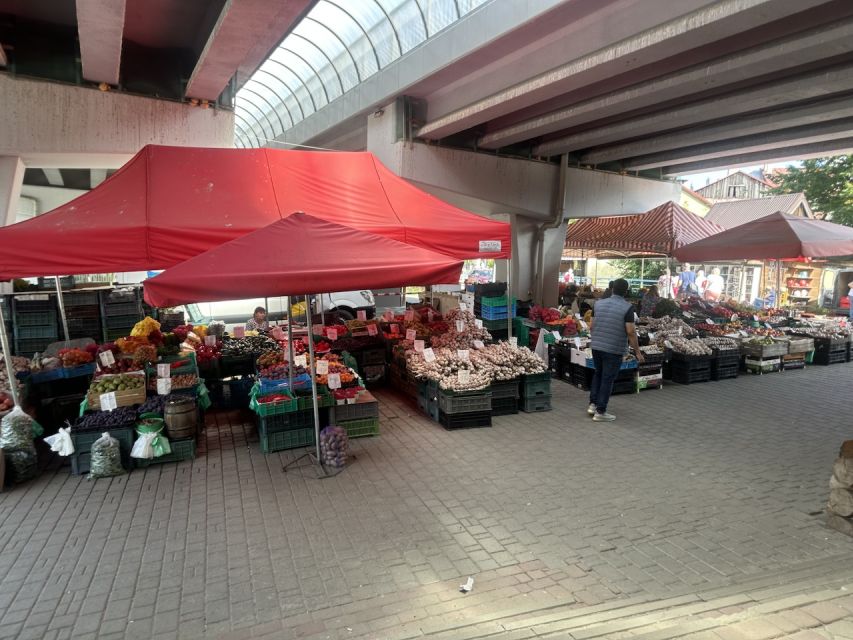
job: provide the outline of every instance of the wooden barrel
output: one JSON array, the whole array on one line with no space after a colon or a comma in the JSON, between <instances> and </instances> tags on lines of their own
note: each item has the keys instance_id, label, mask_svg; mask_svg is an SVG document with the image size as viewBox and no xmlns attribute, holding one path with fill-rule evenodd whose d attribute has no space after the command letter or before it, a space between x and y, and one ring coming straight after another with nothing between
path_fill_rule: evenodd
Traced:
<instances>
[{"instance_id":1,"label":"wooden barrel","mask_svg":"<svg viewBox=\"0 0 853 640\"><path fill-rule=\"evenodd\" d=\"M178 439L192 437L196 435L198 420L198 416L195 399L188 396L172 396L167 402L164 409L164 414L167 436L172 439Z\"/></svg>"}]
</instances>

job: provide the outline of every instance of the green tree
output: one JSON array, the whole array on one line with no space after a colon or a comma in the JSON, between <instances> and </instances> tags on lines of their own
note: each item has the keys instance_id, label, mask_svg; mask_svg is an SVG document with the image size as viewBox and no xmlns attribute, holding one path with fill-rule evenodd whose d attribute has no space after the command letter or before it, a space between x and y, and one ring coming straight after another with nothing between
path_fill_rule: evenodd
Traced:
<instances>
[{"instance_id":1,"label":"green tree","mask_svg":"<svg viewBox=\"0 0 853 640\"><path fill-rule=\"evenodd\" d=\"M627 279L639 279L642 273L645 280L656 279L665 272L666 262L664 259L657 259L647 258L643 267L641 259L624 259L616 261L615 266L620 276Z\"/></svg>"},{"instance_id":2,"label":"green tree","mask_svg":"<svg viewBox=\"0 0 853 640\"><path fill-rule=\"evenodd\" d=\"M779 175L773 179L779 184L778 188L771 190L771 194L781 194L801 192L805 193L812 210L826 214L833 222L853 226L853 172L853 155L841 155L832 157L804 160L801 167L789 166L787 173Z\"/></svg>"}]
</instances>

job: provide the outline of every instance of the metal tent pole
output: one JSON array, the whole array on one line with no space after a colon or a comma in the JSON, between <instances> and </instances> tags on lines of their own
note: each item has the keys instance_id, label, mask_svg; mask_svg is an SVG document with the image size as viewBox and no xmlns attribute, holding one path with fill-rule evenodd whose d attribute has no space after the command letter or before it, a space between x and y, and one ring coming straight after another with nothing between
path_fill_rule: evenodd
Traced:
<instances>
[{"instance_id":1,"label":"metal tent pole","mask_svg":"<svg viewBox=\"0 0 853 640\"><path fill-rule=\"evenodd\" d=\"M307 313L307 321L309 353L310 361L309 366L309 370L311 377L312 395L312 399L314 418L315 442L315 446L317 462L321 464L319 435L320 431L320 423L318 401L315 371L316 373L316 365L314 355L313 330L312 327L311 313Z\"/></svg>"},{"instance_id":2,"label":"metal tent pole","mask_svg":"<svg viewBox=\"0 0 853 640\"><path fill-rule=\"evenodd\" d=\"M641 266L640 283L640 287L641 289L644 285L643 281L644 279L645 263L645 258L641 256Z\"/></svg>"},{"instance_id":3,"label":"metal tent pole","mask_svg":"<svg viewBox=\"0 0 853 640\"><path fill-rule=\"evenodd\" d=\"M62 322L64 338L66 342L70 342L70 335L69 333L65 307L61 288L60 277L55 275L57 297L61 320Z\"/></svg>"},{"instance_id":4,"label":"metal tent pole","mask_svg":"<svg viewBox=\"0 0 853 640\"><path fill-rule=\"evenodd\" d=\"M293 361L294 357L293 348L293 343L292 324L293 320L291 300L291 296L287 295L288 328L287 326L288 347L289 381L289 389L293 392Z\"/></svg>"},{"instance_id":5,"label":"metal tent pole","mask_svg":"<svg viewBox=\"0 0 853 640\"><path fill-rule=\"evenodd\" d=\"M512 335L512 327L513 319L512 304L513 300L512 289L512 263L511 258L507 258L507 294L508 327L507 325L508 333L508 340Z\"/></svg>"},{"instance_id":6,"label":"metal tent pole","mask_svg":"<svg viewBox=\"0 0 853 640\"><path fill-rule=\"evenodd\" d=\"M12 356L7 333L5 319L3 312L3 306L0 304L0 346L2 346L12 399L15 405L21 407L17 387L17 380L11 358Z\"/></svg>"}]
</instances>

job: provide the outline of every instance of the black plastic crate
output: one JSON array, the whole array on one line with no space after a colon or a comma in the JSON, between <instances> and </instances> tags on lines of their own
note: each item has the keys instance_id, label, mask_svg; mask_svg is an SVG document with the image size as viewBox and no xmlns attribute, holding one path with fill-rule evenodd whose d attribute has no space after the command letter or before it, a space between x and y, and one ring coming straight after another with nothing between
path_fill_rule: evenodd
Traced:
<instances>
[{"instance_id":1,"label":"black plastic crate","mask_svg":"<svg viewBox=\"0 0 853 640\"><path fill-rule=\"evenodd\" d=\"M385 362L385 350L382 346L378 348L369 348L356 353L356 358L358 363L363 366L374 366L383 365Z\"/></svg>"},{"instance_id":2,"label":"black plastic crate","mask_svg":"<svg viewBox=\"0 0 853 640\"><path fill-rule=\"evenodd\" d=\"M68 318L67 321L69 333L71 339L82 338L91 338L100 343L103 334L100 320L97 318Z\"/></svg>"},{"instance_id":3,"label":"black plastic crate","mask_svg":"<svg viewBox=\"0 0 853 640\"><path fill-rule=\"evenodd\" d=\"M672 381L677 383L686 385L696 383L707 382L711 380L711 372L710 368L695 370L691 370L687 368L675 366L675 363L672 368Z\"/></svg>"},{"instance_id":4,"label":"black plastic crate","mask_svg":"<svg viewBox=\"0 0 853 640\"><path fill-rule=\"evenodd\" d=\"M69 307L66 308L66 319L78 319L97 320L100 324L101 312L100 305L83 305L85 306Z\"/></svg>"},{"instance_id":5,"label":"black plastic crate","mask_svg":"<svg viewBox=\"0 0 853 640\"><path fill-rule=\"evenodd\" d=\"M466 413L445 414L443 411L439 411L439 422L445 429L450 430L469 428L492 427L492 418L491 411Z\"/></svg>"},{"instance_id":6,"label":"black plastic crate","mask_svg":"<svg viewBox=\"0 0 853 640\"><path fill-rule=\"evenodd\" d=\"M716 381L736 378L739 376L740 368L740 364L738 360L733 364L728 364L721 366L716 366L712 369L711 376L711 380Z\"/></svg>"},{"instance_id":7,"label":"black plastic crate","mask_svg":"<svg viewBox=\"0 0 853 640\"><path fill-rule=\"evenodd\" d=\"M56 277L39 277L37 286L41 290L55 291L56 287ZM60 279L60 287L63 289L70 289L74 287L74 276L62 276Z\"/></svg>"},{"instance_id":8,"label":"black plastic crate","mask_svg":"<svg viewBox=\"0 0 853 640\"><path fill-rule=\"evenodd\" d=\"M715 366L720 366L724 367L740 363L741 356L738 350L729 350L719 351L715 350L715 354L712 361L712 368Z\"/></svg>"},{"instance_id":9,"label":"black plastic crate","mask_svg":"<svg viewBox=\"0 0 853 640\"><path fill-rule=\"evenodd\" d=\"M795 359L791 360L784 360L782 364L782 370L785 371L803 369L805 369L805 364L806 364L804 359Z\"/></svg>"},{"instance_id":10,"label":"black plastic crate","mask_svg":"<svg viewBox=\"0 0 853 640\"><path fill-rule=\"evenodd\" d=\"M19 327L50 326L56 326L57 322L57 314L55 310L35 311L24 311L16 310L14 317L14 326Z\"/></svg>"},{"instance_id":11,"label":"black plastic crate","mask_svg":"<svg viewBox=\"0 0 853 640\"><path fill-rule=\"evenodd\" d=\"M126 289L115 289L101 292L101 301L106 305L113 305L125 303L136 303L140 298L140 294L141 290L137 288L130 288Z\"/></svg>"},{"instance_id":12,"label":"black plastic crate","mask_svg":"<svg viewBox=\"0 0 853 640\"><path fill-rule=\"evenodd\" d=\"M813 364L825 366L835 364L843 363L847 362L847 350L825 351L820 351L816 348L813 360Z\"/></svg>"},{"instance_id":13,"label":"black plastic crate","mask_svg":"<svg viewBox=\"0 0 853 640\"><path fill-rule=\"evenodd\" d=\"M493 283L474 284L473 288L475 296L475 301L478 302L481 297L500 297L505 295L507 290L507 284L504 282L497 282Z\"/></svg>"},{"instance_id":14,"label":"black plastic crate","mask_svg":"<svg viewBox=\"0 0 853 640\"><path fill-rule=\"evenodd\" d=\"M142 319L141 315L122 315L120 316L109 316L105 318L106 327L108 330L122 328L132 328Z\"/></svg>"},{"instance_id":15,"label":"black plastic crate","mask_svg":"<svg viewBox=\"0 0 853 640\"><path fill-rule=\"evenodd\" d=\"M502 330L490 330L489 334L490 333L492 337L493 341L504 341L508 340L508 336L509 332L507 328Z\"/></svg>"},{"instance_id":16,"label":"black plastic crate","mask_svg":"<svg viewBox=\"0 0 853 640\"><path fill-rule=\"evenodd\" d=\"M233 356L222 356L220 360L220 365L223 378L246 375L251 375L255 373L255 357L249 353L249 355Z\"/></svg>"},{"instance_id":17,"label":"black plastic crate","mask_svg":"<svg viewBox=\"0 0 853 640\"><path fill-rule=\"evenodd\" d=\"M57 327L54 323L53 325L35 326L17 326L14 331L16 339L24 340L29 339L48 339L55 342L58 338L58 331Z\"/></svg>"},{"instance_id":18,"label":"black plastic crate","mask_svg":"<svg viewBox=\"0 0 853 640\"><path fill-rule=\"evenodd\" d=\"M689 356L674 352L672 355L672 361L673 371L676 367L682 370L693 371L702 371L711 369L712 356Z\"/></svg>"},{"instance_id":19,"label":"black plastic crate","mask_svg":"<svg viewBox=\"0 0 853 640\"><path fill-rule=\"evenodd\" d=\"M14 313L27 312L37 312L54 311L56 308L56 302L53 296L48 296L48 300L37 300L23 299L19 297L14 298L13 307Z\"/></svg>"},{"instance_id":20,"label":"black plastic crate","mask_svg":"<svg viewBox=\"0 0 853 640\"><path fill-rule=\"evenodd\" d=\"M55 338L48 338L46 339L40 338L34 339L15 339L14 344L15 355L23 357L31 357L37 352L41 353L51 344L56 341Z\"/></svg>"},{"instance_id":21,"label":"black plastic crate","mask_svg":"<svg viewBox=\"0 0 853 640\"><path fill-rule=\"evenodd\" d=\"M514 380L502 381L494 381L491 385L489 389L491 391L493 400L500 398L508 398L517 399L519 396L519 379L512 379Z\"/></svg>"},{"instance_id":22,"label":"black plastic crate","mask_svg":"<svg viewBox=\"0 0 853 640\"><path fill-rule=\"evenodd\" d=\"M518 400L514 397L501 397L499 398L492 398L492 404L491 415L494 416L510 415L519 413Z\"/></svg>"},{"instance_id":23,"label":"black plastic crate","mask_svg":"<svg viewBox=\"0 0 853 640\"><path fill-rule=\"evenodd\" d=\"M99 306L99 295L98 291L72 291L63 294L63 300L66 310L71 307L90 306Z\"/></svg>"}]
</instances>

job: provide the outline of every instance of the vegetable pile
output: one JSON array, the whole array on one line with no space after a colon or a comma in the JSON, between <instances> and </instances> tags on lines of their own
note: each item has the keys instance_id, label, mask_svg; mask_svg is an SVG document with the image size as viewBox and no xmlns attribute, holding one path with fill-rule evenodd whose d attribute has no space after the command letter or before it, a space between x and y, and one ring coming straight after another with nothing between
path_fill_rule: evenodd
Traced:
<instances>
[{"instance_id":1,"label":"vegetable pile","mask_svg":"<svg viewBox=\"0 0 853 640\"><path fill-rule=\"evenodd\" d=\"M145 382L145 376L133 374L120 374L111 376L103 376L94 380L90 386L89 391L99 394L144 388Z\"/></svg>"},{"instance_id":2,"label":"vegetable pile","mask_svg":"<svg viewBox=\"0 0 853 640\"><path fill-rule=\"evenodd\" d=\"M346 464L348 455L348 437L345 429L337 426L327 426L320 433L320 451L322 464L338 468L342 467Z\"/></svg>"},{"instance_id":3,"label":"vegetable pile","mask_svg":"<svg viewBox=\"0 0 853 640\"><path fill-rule=\"evenodd\" d=\"M431 340L433 347L456 349L472 349L474 340L489 341L493 338L486 328L476 326L476 317L469 311L461 311L456 308L444 315L449 327L447 332L441 335L433 336ZM462 330L458 331L457 322L462 322Z\"/></svg>"},{"instance_id":4,"label":"vegetable pile","mask_svg":"<svg viewBox=\"0 0 853 640\"><path fill-rule=\"evenodd\" d=\"M120 407L112 411L100 411L86 412L72 427L72 431L89 431L99 429L122 427L134 424L137 418L137 413L135 409L131 407Z\"/></svg>"}]
</instances>

